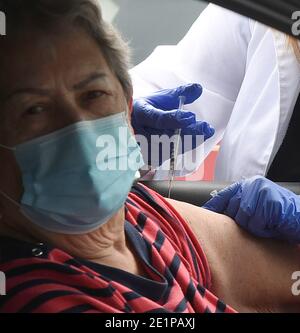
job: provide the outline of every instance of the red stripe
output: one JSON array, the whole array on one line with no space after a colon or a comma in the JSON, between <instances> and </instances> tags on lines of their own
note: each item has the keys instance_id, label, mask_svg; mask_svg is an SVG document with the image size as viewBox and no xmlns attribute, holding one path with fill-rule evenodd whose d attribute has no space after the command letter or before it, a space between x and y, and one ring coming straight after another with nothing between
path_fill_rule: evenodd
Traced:
<instances>
[{"instance_id":1,"label":"red stripe","mask_svg":"<svg viewBox=\"0 0 300 333\"><path fill-rule=\"evenodd\" d=\"M116 309L114 302L110 306L110 301L104 302L99 301L93 298L88 296L74 295L69 295L67 296L58 297L45 303L32 312L35 313L56 313L64 311L78 305L88 304L95 308L92 310L96 313L117 313L122 311Z\"/></svg>"}]
</instances>

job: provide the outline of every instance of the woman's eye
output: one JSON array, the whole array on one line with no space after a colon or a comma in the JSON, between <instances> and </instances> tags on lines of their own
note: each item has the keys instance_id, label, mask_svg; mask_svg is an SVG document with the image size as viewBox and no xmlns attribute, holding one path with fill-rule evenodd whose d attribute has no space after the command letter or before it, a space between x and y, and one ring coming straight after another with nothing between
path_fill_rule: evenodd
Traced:
<instances>
[{"instance_id":1,"label":"woman's eye","mask_svg":"<svg viewBox=\"0 0 300 333\"><path fill-rule=\"evenodd\" d=\"M41 113L45 111L45 108L41 106L36 106L32 107L26 110L26 114L29 115L36 115Z\"/></svg>"},{"instance_id":2,"label":"woman's eye","mask_svg":"<svg viewBox=\"0 0 300 333\"><path fill-rule=\"evenodd\" d=\"M86 98L87 100L91 100L96 99L102 97L104 93L101 91L91 91L86 94Z\"/></svg>"}]
</instances>

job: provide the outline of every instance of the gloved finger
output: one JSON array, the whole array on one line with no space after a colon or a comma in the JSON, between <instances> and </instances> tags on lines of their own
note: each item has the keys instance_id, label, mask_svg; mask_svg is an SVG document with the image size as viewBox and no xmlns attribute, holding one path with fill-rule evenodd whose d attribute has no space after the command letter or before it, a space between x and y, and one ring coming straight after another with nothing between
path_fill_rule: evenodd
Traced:
<instances>
[{"instance_id":1,"label":"gloved finger","mask_svg":"<svg viewBox=\"0 0 300 333\"><path fill-rule=\"evenodd\" d=\"M235 220L239 226L241 226L243 229L257 237L262 238L276 238L281 239L277 237L281 235L280 234L276 229L277 228L268 227L267 222L263 216L260 216L259 212L256 212L256 214L252 215L244 209L240 208L237 214L236 215Z\"/></svg>"},{"instance_id":2,"label":"gloved finger","mask_svg":"<svg viewBox=\"0 0 300 333\"><path fill-rule=\"evenodd\" d=\"M196 117L194 113L186 111L175 110L173 111L163 111L150 106L144 108L143 112L138 112L134 114L134 122L141 126L159 129L174 129L183 128L188 126L196 122Z\"/></svg>"},{"instance_id":3,"label":"gloved finger","mask_svg":"<svg viewBox=\"0 0 300 333\"><path fill-rule=\"evenodd\" d=\"M198 121L196 123L188 126L184 128L182 128L182 135L203 136L204 136L204 140L206 140L212 137L215 133L215 129L206 122Z\"/></svg>"},{"instance_id":4,"label":"gloved finger","mask_svg":"<svg viewBox=\"0 0 300 333\"><path fill-rule=\"evenodd\" d=\"M195 124L187 126L182 128L181 135L182 143L183 147L187 148L188 151L194 149L202 144L216 132L208 123L204 122L196 122ZM144 127L143 130L147 133L147 137L154 135L159 136L166 135L170 138L175 135L175 129L158 129L150 127ZM186 140L190 140L190 143L186 143Z\"/></svg>"},{"instance_id":5,"label":"gloved finger","mask_svg":"<svg viewBox=\"0 0 300 333\"><path fill-rule=\"evenodd\" d=\"M278 231L274 229L274 230L267 228L262 217L259 218L259 222L255 216L251 216L244 210L240 208L236 214L235 215L234 219L237 224L246 231L257 237L262 238L279 238L280 235Z\"/></svg>"},{"instance_id":6,"label":"gloved finger","mask_svg":"<svg viewBox=\"0 0 300 333\"><path fill-rule=\"evenodd\" d=\"M242 227L244 230L249 231L249 223L250 217L243 209L239 208L235 209L232 207L232 212L233 210L233 209L236 210L233 218L235 218L234 219L240 227Z\"/></svg>"},{"instance_id":7,"label":"gloved finger","mask_svg":"<svg viewBox=\"0 0 300 333\"><path fill-rule=\"evenodd\" d=\"M296 245L300 245L300 227L298 226L295 231L293 226L289 227L291 228L287 228L283 230L276 230L276 234L273 238L279 239L287 241L291 244Z\"/></svg>"},{"instance_id":8,"label":"gloved finger","mask_svg":"<svg viewBox=\"0 0 300 333\"><path fill-rule=\"evenodd\" d=\"M230 201L240 188L241 184L242 183L238 182L228 187L221 191L204 205L203 208L218 213L224 213L228 207Z\"/></svg>"},{"instance_id":9,"label":"gloved finger","mask_svg":"<svg viewBox=\"0 0 300 333\"><path fill-rule=\"evenodd\" d=\"M185 104L190 104L197 100L202 94L203 90L202 86L199 84L193 83L195 84L189 84L178 87L174 89L167 89L159 91L150 96L146 97L145 100L146 100L155 107L162 110L171 110L179 108L179 97L184 95L185 99Z\"/></svg>"},{"instance_id":10,"label":"gloved finger","mask_svg":"<svg viewBox=\"0 0 300 333\"><path fill-rule=\"evenodd\" d=\"M232 197L229 201L226 208L223 213L227 216L231 217L231 218L236 220L238 214L242 214L244 212L241 208L241 198L242 194L241 187L239 187L235 194Z\"/></svg>"},{"instance_id":11,"label":"gloved finger","mask_svg":"<svg viewBox=\"0 0 300 333\"><path fill-rule=\"evenodd\" d=\"M169 137L171 137L175 134L175 130L169 129L158 129L150 127L144 127L144 131L147 133L147 137L151 139L151 135L156 136L160 136L165 135Z\"/></svg>"}]
</instances>

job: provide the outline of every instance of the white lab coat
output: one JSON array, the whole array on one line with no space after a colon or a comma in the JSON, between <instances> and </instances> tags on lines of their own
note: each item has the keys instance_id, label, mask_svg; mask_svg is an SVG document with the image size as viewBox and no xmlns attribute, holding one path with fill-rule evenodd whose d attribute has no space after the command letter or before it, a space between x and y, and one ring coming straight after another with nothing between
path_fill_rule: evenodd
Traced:
<instances>
[{"instance_id":1,"label":"white lab coat","mask_svg":"<svg viewBox=\"0 0 300 333\"><path fill-rule=\"evenodd\" d=\"M221 141L221 148L216 164L215 181L234 181L255 175L265 175L281 145L287 130L300 89L300 66L293 50L287 43L287 36L248 18L214 5L209 5L204 11L181 42L175 46L158 46L151 56L131 71L134 85L135 97L146 95L155 90L174 87L184 84L194 82L200 83L204 88L202 97L187 109L196 112L198 120L204 120L213 125L216 130L216 135L204 144L205 157ZM154 179L163 179L167 177L166 173L158 170Z\"/></svg>"}]
</instances>

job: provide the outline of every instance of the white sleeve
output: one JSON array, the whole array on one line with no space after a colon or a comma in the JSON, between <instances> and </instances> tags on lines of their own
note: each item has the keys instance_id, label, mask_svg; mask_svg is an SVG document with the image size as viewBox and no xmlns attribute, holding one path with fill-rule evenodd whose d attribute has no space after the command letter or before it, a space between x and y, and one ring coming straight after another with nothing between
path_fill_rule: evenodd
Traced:
<instances>
[{"instance_id":1,"label":"white sleeve","mask_svg":"<svg viewBox=\"0 0 300 333\"><path fill-rule=\"evenodd\" d=\"M218 94L230 100L235 100L238 94L244 76L247 58L247 48L251 37L250 24L250 20L247 18L218 6L210 4L202 13L193 25L185 37L180 41L178 45L170 46L158 46L152 54L144 61L131 70L134 86L135 96L140 96L155 90L179 85L174 80L186 82L197 82L202 83L205 88Z\"/></svg>"},{"instance_id":2,"label":"white sleeve","mask_svg":"<svg viewBox=\"0 0 300 333\"><path fill-rule=\"evenodd\" d=\"M204 155L200 164L217 143L221 141L228 123L244 78L247 62L248 45L251 39L250 19L215 5L210 4L202 13L193 25L187 34L176 46L158 46L148 58L131 70L134 88L134 97L143 96L160 89L170 88L189 83L199 83L204 87L202 98L186 108L196 113L198 120L204 120L210 123L216 130L216 135L205 143ZM157 175L158 179L166 176ZM187 173L183 170L182 175Z\"/></svg>"}]
</instances>

